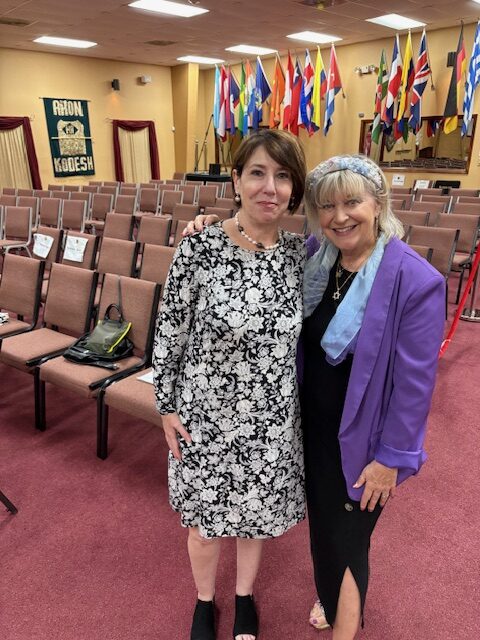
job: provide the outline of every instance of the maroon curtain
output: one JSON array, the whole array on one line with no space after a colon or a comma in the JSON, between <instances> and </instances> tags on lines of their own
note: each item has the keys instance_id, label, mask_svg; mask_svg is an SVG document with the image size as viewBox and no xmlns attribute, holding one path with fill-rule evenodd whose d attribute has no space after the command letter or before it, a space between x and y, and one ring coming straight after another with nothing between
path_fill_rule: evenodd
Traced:
<instances>
[{"instance_id":1,"label":"maroon curtain","mask_svg":"<svg viewBox=\"0 0 480 640\"><path fill-rule=\"evenodd\" d=\"M33 138L29 117L0 117L0 130L9 130L14 129L23 125L27 156L31 177L33 189L42 189L41 181L36 153Z\"/></svg>"},{"instance_id":2,"label":"maroon curtain","mask_svg":"<svg viewBox=\"0 0 480 640\"><path fill-rule=\"evenodd\" d=\"M128 131L135 131L147 128L149 129L149 140L150 158L152 179L160 179L159 159L157 142L154 121L139 121L117 120L113 120L113 142L114 150L115 180L124 182L124 175L119 142L118 129L121 128Z\"/></svg>"}]
</instances>

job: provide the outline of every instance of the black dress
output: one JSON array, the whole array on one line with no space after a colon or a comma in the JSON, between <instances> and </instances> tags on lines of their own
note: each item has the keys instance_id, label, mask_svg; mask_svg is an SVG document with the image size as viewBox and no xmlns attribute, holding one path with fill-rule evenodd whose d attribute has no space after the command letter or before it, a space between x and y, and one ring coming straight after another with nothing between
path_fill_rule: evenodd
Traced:
<instances>
[{"instance_id":1,"label":"black dress","mask_svg":"<svg viewBox=\"0 0 480 640\"><path fill-rule=\"evenodd\" d=\"M349 498L342 468L338 435L353 358L350 354L343 362L334 367L328 363L320 342L329 323L355 276L344 269L339 279L341 297L335 301L332 296L336 290L335 274L337 263L332 267L328 285L322 300L309 318L304 321L303 338L305 357L304 379L302 393L302 419L304 434L306 486L312 556L315 581L319 598L325 610L326 618L331 626L335 620L339 593L345 570L350 567L360 593L362 617L368 582L368 554L371 535L382 509L378 504L373 512L360 511L360 503Z\"/></svg>"}]
</instances>

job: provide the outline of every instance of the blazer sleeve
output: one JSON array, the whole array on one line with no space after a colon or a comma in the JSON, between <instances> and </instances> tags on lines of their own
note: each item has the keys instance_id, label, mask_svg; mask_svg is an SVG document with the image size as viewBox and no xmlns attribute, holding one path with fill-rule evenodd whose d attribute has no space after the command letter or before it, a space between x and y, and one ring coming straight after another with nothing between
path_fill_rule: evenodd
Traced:
<instances>
[{"instance_id":1,"label":"blazer sleeve","mask_svg":"<svg viewBox=\"0 0 480 640\"><path fill-rule=\"evenodd\" d=\"M445 281L441 276L431 275L428 280L415 290L406 303L399 323L397 339L395 344L392 385L392 391L385 414L382 432L375 451L375 460L391 468L399 468L399 482L404 474L418 471L426 457L423 448L427 420L434 388L440 346L443 337L445 318Z\"/></svg>"},{"instance_id":2,"label":"blazer sleeve","mask_svg":"<svg viewBox=\"0 0 480 640\"><path fill-rule=\"evenodd\" d=\"M189 336L194 312L196 297L196 286L195 273L196 269L195 254L195 247L198 237L193 236L182 240L173 258L165 286L160 313L157 320L152 363L153 367L153 376L156 404L159 413L163 415L176 412L175 393L175 388L180 367Z\"/></svg>"}]
</instances>

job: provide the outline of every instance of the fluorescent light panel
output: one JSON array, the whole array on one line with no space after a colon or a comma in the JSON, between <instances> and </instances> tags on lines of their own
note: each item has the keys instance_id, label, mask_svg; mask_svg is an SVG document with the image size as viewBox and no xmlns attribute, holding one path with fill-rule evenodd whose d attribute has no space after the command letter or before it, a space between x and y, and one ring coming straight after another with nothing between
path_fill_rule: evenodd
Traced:
<instances>
[{"instance_id":1,"label":"fluorescent light panel","mask_svg":"<svg viewBox=\"0 0 480 640\"><path fill-rule=\"evenodd\" d=\"M129 6L134 8L181 17L191 17L208 12L209 10L186 4L182 4L165 0L137 0L137 1L130 3Z\"/></svg>"},{"instance_id":2,"label":"fluorescent light panel","mask_svg":"<svg viewBox=\"0 0 480 640\"><path fill-rule=\"evenodd\" d=\"M366 19L366 21L388 27L397 30L399 30L420 27L425 26L425 23L421 22L402 16L398 14L393 13L391 14L385 14L385 15L370 19Z\"/></svg>"},{"instance_id":3,"label":"fluorescent light panel","mask_svg":"<svg viewBox=\"0 0 480 640\"><path fill-rule=\"evenodd\" d=\"M291 39L313 43L318 44L322 44L334 42L342 40L342 38L326 34L319 33L310 31L305 31L301 32L287 35L287 37Z\"/></svg>"},{"instance_id":4,"label":"fluorescent light panel","mask_svg":"<svg viewBox=\"0 0 480 640\"><path fill-rule=\"evenodd\" d=\"M178 61L210 65L223 63L224 61L223 59L204 57L200 56L188 55L177 58Z\"/></svg>"},{"instance_id":5,"label":"fluorescent light panel","mask_svg":"<svg viewBox=\"0 0 480 640\"><path fill-rule=\"evenodd\" d=\"M57 37L43 36L34 40L34 42L42 44L59 46L77 48L89 48L97 45L96 42L81 40L65 38Z\"/></svg>"},{"instance_id":6,"label":"fluorescent light panel","mask_svg":"<svg viewBox=\"0 0 480 640\"><path fill-rule=\"evenodd\" d=\"M262 47L261 47L242 44L226 48L227 52L228 51L239 53L243 53L249 55L266 55L276 53L276 50Z\"/></svg>"}]
</instances>

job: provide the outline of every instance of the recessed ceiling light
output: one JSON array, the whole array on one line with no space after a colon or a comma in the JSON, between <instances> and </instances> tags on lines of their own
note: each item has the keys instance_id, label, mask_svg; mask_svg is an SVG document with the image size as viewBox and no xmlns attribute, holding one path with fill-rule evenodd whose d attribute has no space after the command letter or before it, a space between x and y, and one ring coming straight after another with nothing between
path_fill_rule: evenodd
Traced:
<instances>
[{"instance_id":1,"label":"recessed ceiling light","mask_svg":"<svg viewBox=\"0 0 480 640\"><path fill-rule=\"evenodd\" d=\"M131 3L128 6L139 9L182 17L191 17L208 12L209 10L187 4L182 4L166 0L138 0Z\"/></svg>"},{"instance_id":2,"label":"recessed ceiling light","mask_svg":"<svg viewBox=\"0 0 480 640\"><path fill-rule=\"evenodd\" d=\"M341 38L326 34L318 33L310 31L305 31L301 32L287 35L286 37L297 40L319 44L323 44L338 41L343 39Z\"/></svg>"},{"instance_id":3,"label":"recessed ceiling light","mask_svg":"<svg viewBox=\"0 0 480 640\"><path fill-rule=\"evenodd\" d=\"M210 65L223 63L224 61L223 59L204 57L200 56L188 55L177 58L178 61Z\"/></svg>"},{"instance_id":4,"label":"recessed ceiling light","mask_svg":"<svg viewBox=\"0 0 480 640\"><path fill-rule=\"evenodd\" d=\"M366 19L366 21L385 26L397 30L399 30L420 27L425 26L425 23L421 22L402 16L398 14L393 13L370 19Z\"/></svg>"},{"instance_id":5,"label":"recessed ceiling light","mask_svg":"<svg viewBox=\"0 0 480 640\"><path fill-rule=\"evenodd\" d=\"M228 51L239 53L243 53L249 55L266 55L276 53L276 50L262 47L241 44L235 46L226 48L227 52Z\"/></svg>"},{"instance_id":6,"label":"recessed ceiling light","mask_svg":"<svg viewBox=\"0 0 480 640\"><path fill-rule=\"evenodd\" d=\"M42 36L33 41L37 43L51 45L68 47L81 48L89 48L97 45L96 42L89 41L58 37Z\"/></svg>"}]
</instances>

